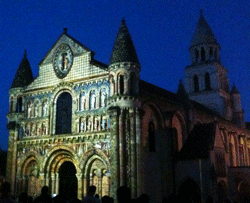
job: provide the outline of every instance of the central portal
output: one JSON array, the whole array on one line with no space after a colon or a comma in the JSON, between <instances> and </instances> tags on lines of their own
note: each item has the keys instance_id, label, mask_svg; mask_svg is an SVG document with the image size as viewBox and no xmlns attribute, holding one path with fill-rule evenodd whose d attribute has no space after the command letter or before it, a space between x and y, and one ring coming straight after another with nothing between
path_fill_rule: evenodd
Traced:
<instances>
[{"instance_id":1,"label":"central portal","mask_svg":"<svg viewBox=\"0 0 250 203\"><path fill-rule=\"evenodd\" d=\"M65 161L61 166L59 170L59 193L68 199L76 198L77 196L77 182L76 173L76 169L73 163L68 161Z\"/></svg>"}]
</instances>

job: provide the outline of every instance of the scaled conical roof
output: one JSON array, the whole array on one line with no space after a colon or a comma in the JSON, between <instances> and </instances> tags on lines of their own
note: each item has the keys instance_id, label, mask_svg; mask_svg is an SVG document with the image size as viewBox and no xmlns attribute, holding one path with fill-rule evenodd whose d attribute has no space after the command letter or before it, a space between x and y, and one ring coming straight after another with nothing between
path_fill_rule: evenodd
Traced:
<instances>
[{"instance_id":1,"label":"scaled conical roof","mask_svg":"<svg viewBox=\"0 0 250 203\"><path fill-rule=\"evenodd\" d=\"M210 27L203 16L202 11L201 9L200 14L200 18L196 26L196 27L191 43L190 47L196 46L200 44L214 44L219 45Z\"/></svg>"},{"instance_id":2,"label":"scaled conical roof","mask_svg":"<svg viewBox=\"0 0 250 203\"><path fill-rule=\"evenodd\" d=\"M129 32L124 19L123 19L116 38L111 56L110 60L109 65L116 63L123 62L133 62L139 64L139 61L135 50L131 36L129 33Z\"/></svg>"},{"instance_id":3,"label":"scaled conical roof","mask_svg":"<svg viewBox=\"0 0 250 203\"><path fill-rule=\"evenodd\" d=\"M17 70L16 74L12 83L11 88L22 87L24 87L30 84L33 80L33 76L31 68L29 62L27 58L26 50L25 49L25 53L23 58Z\"/></svg>"}]
</instances>

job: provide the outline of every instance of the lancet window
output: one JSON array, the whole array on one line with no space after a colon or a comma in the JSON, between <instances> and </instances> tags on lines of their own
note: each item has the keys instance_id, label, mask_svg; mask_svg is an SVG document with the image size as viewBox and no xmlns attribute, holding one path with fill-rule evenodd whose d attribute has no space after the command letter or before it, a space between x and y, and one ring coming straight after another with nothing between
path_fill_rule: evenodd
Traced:
<instances>
[{"instance_id":1,"label":"lancet window","mask_svg":"<svg viewBox=\"0 0 250 203\"><path fill-rule=\"evenodd\" d=\"M199 92L199 80L197 75L194 75L193 79L194 85L194 92Z\"/></svg>"},{"instance_id":2,"label":"lancet window","mask_svg":"<svg viewBox=\"0 0 250 203\"><path fill-rule=\"evenodd\" d=\"M155 152L156 150L155 135L155 127L153 122L151 121L148 126L148 141L149 151L151 152Z\"/></svg>"},{"instance_id":3,"label":"lancet window","mask_svg":"<svg viewBox=\"0 0 250 203\"><path fill-rule=\"evenodd\" d=\"M210 76L208 72L206 72L205 75L205 90L210 90L211 89L211 85Z\"/></svg>"}]
</instances>

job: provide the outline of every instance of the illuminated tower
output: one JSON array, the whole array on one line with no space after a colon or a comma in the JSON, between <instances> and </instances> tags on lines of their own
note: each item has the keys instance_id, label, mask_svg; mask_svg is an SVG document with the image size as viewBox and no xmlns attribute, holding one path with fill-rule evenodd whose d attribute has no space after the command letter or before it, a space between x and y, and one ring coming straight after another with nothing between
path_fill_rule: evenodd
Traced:
<instances>
[{"instance_id":1,"label":"illuminated tower","mask_svg":"<svg viewBox=\"0 0 250 203\"><path fill-rule=\"evenodd\" d=\"M187 92L189 93L190 99L197 101L212 109L228 120L232 120L232 106L229 87L229 83L227 75L227 69L221 64L220 59L220 46L217 41L210 27L204 18L201 10L200 14L200 18L197 24L191 43L189 50L191 58L191 65L189 65L185 68L186 88Z\"/></svg>"},{"instance_id":2,"label":"illuminated tower","mask_svg":"<svg viewBox=\"0 0 250 203\"><path fill-rule=\"evenodd\" d=\"M116 191L119 186L126 185L131 187L132 197L136 197L136 192L140 182L138 179L138 161L137 156L139 152L138 142L140 141L140 120L139 113L140 103L138 100L140 72L140 64L130 35L124 19L123 19L116 38L111 56L109 65L110 75L109 74L110 80L111 92L109 101L110 103L110 108L109 110L112 124L111 129L111 149L112 153L111 157L112 175L112 186L113 194L116 194Z\"/></svg>"},{"instance_id":3,"label":"illuminated tower","mask_svg":"<svg viewBox=\"0 0 250 203\"><path fill-rule=\"evenodd\" d=\"M18 68L10 89L9 92L9 103L10 105L9 112L7 115L8 122L7 127L9 131L8 151L7 162L6 179L11 183L12 187L13 194L15 191L14 187L15 183L17 167L16 161L17 157L17 143L21 128L20 127L21 122L24 118L24 100L23 96L24 88L28 85L33 81L33 76L32 71L27 57L26 50L24 56Z\"/></svg>"}]
</instances>

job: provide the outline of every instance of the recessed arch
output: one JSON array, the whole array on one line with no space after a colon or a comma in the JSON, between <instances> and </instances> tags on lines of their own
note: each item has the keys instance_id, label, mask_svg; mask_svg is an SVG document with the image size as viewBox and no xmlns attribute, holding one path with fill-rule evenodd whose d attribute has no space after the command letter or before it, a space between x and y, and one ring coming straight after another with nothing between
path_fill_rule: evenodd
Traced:
<instances>
[{"instance_id":1,"label":"recessed arch","mask_svg":"<svg viewBox=\"0 0 250 203\"><path fill-rule=\"evenodd\" d=\"M173 115L172 119L171 128L176 129L177 136L176 139L178 140L176 140L178 144L177 143L178 148L178 152L182 147L187 138L187 134L186 129L185 120L182 114L180 114L182 113L178 111Z\"/></svg>"},{"instance_id":2,"label":"recessed arch","mask_svg":"<svg viewBox=\"0 0 250 203\"><path fill-rule=\"evenodd\" d=\"M199 92L199 79L197 75L194 75L193 80L194 88L194 92Z\"/></svg>"},{"instance_id":3,"label":"recessed arch","mask_svg":"<svg viewBox=\"0 0 250 203\"><path fill-rule=\"evenodd\" d=\"M72 132L72 102L73 102L71 94L68 92L62 92L58 97L56 103L56 134L67 134Z\"/></svg>"},{"instance_id":4,"label":"recessed arch","mask_svg":"<svg viewBox=\"0 0 250 203\"><path fill-rule=\"evenodd\" d=\"M206 72L205 75L205 90L210 90L211 89L211 85L210 76L208 72Z\"/></svg>"},{"instance_id":5,"label":"recessed arch","mask_svg":"<svg viewBox=\"0 0 250 203\"><path fill-rule=\"evenodd\" d=\"M79 162L76 156L74 151L70 148L66 146L57 146L53 148L48 152L46 157L48 157L43 161L42 168L44 173L48 173L50 172L50 168L52 164L56 159L56 157L61 156L62 156L63 154L64 158L70 159L75 165L78 173L79 171L79 174L81 170L80 169L78 166L79 166Z\"/></svg>"}]
</instances>

